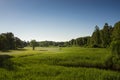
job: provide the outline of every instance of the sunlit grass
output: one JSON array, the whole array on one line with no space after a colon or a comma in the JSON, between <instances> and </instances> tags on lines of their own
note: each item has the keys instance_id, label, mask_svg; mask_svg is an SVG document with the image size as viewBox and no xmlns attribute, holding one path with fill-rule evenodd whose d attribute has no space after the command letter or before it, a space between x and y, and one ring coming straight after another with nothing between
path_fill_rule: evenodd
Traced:
<instances>
[{"instance_id":1,"label":"sunlit grass","mask_svg":"<svg viewBox=\"0 0 120 80\"><path fill-rule=\"evenodd\" d=\"M105 61L110 54L109 51L109 49L95 48L97 49L89 48L71 47L60 48L58 47L47 47L41 48L43 47L38 47L33 51L31 47L25 47L27 48L16 50L12 50L8 52L10 53L4 52L0 52L1 55L6 54L14 57L9 59L12 64L9 64L6 62L7 63L9 67L5 67L4 66L0 68L0 80L40 80L120 80L120 73L116 71L106 70L104 69L105 65ZM12 66L14 69L8 68Z\"/></svg>"}]
</instances>

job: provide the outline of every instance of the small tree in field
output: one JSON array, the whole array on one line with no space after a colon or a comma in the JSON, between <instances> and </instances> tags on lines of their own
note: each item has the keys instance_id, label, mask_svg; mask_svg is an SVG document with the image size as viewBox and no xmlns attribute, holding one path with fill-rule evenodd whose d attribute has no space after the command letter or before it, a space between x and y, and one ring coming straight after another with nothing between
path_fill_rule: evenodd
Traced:
<instances>
[{"instance_id":1,"label":"small tree in field","mask_svg":"<svg viewBox=\"0 0 120 80\"><path fill-rule=\"evenodd\" d=\"M32 46L33 50L35 50L36 44L37 43L36 40L31 40L30 45Z\"/></svg>"}]
</instances>

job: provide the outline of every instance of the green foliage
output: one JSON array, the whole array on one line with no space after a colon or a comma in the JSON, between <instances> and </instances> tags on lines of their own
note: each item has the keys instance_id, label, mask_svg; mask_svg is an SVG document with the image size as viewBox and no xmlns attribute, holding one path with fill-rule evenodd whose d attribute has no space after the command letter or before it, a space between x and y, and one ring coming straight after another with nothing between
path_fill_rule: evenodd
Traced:
<instances>
[{"instance_id":1,"label":"green foliage","mask_svg":"<svg viewBox=\"0 0 120 80\"><path fill-rule=\"evenodd\" d=\"M2 51L6 50L10 50L19 48L23 48L24 47L23 42L23 41L16 37L14 37L14 34L10 32L8 33L4 33L0 34L0 50L4 50Z\"/></svg>"},{"instance_id":2,"label":"green foliage","mask_svg":"<svg viewBox=\"0 0 120 80\"><path fill-rule=\"evenodd\" d=\"M49 41L42 41L38 42L40 47L51 47L52 46L57 47L55 46L60 47L65 47L69 46L70 43L68 42L61 42Z\"/></svg>"},{"instance_id":3,"label":"green foliage","mask_svg":"<svg viewBox=\"0 0 120 80\"><path fill-rule=\"evenodd\" d=\"M14 38L15 42L15 47L18 48L23 48L24 46L24 42L20 39L17 37Z\"/></svg>"},{"instance_id":4,"label":"green foliage","mask_svg":"<svg viewBox=\"0 0 120 80\"><path fill-rule=\"evenodd\" d=\"M86 37L81 37L76 39L76 46L85 46L89 45L90 41L90 37L88 36Z\"/></svg>"},{"instance_id":5,"label":"green foliage","mask_svg":"<svg viewBox=\"0 0 120 80\"><path fill-rule=\"evenodd\" d=\"M57 46L66 47L70 46L68 47L73 46L92 47L97 48L102 47L104 48L109 47L111 42L116 40L120 40L120 22L117 22L114 26L114 27L109 26L108 23L105 23L104 27L102 27L104 28L100 30L98 26L96 24L94 32L93 31L92 36L83 37L79 37L75 39L71 39L70 41L63 42L47 41L36 42L36 46L44 47ZM11 49L22 48L22 47L30 45L29 43L21 41L19 38L13 36L15 35L12 33L2 33L0 36L0 45L1 43L0 47L1 51L3 49L7 50L5 49ZM34 50L34 47L33 48Z\"/></svg>"},{"instance_id":6,"label":"green foliage","mask_svg":"<svg viewBox=\"0 0 120 80\"><path fill-rule=\"evenodd\" d=\"M30 43L33 49L34 50L37 45L37 44L36 40L31 40L31 42Z\"/></svg>"},{"instance_id":7,"label":"green foliage","mask_svg":"<svg viewBox=\"0 0 120 80\"><path fill-rule=\"evenodd\" d=\"M7 42L6 44L7 40L5 35L0 35L0 50L6 50L7 48Z\"/></svg>"},{"instance_id":8,"label":"green foliage","mask_svg":"<svg viewBox=\"0 0 120 80\"><path fill-rule=\"evenodd\" d=\"M111 51L112 55L116 57L117 59L117 57L120 58L120 40L116 40L118 41L113 41L111 44Z\"/></svg>"},{"instance_id":9,"label":"green foliage","mask_svg":"<svg viewBox=\"0 0 120 80\"><path fill-rule=\"evenodd\" d=\"M111 44L111 54L107 60L106 59L106 63L107 67L112 68L110 69L120 70L120 41L113 41Z\"/></svg>"},{"instance_id":10,"label":"green foliage","mask_svg":"<svg viewBox=\"0 0 120 80\"><path fill-rule=\"evenodd\" d=\"M118 22L114 25L114 28L112 36L113 40L113 41L120 40L120 21Z\"/></svg>"},{"instance_id":11,"label":"green foliage","mask_svg":"<svg viewBox=\"0 0 120 80\"><path fill-rule=\"evenodd\" d=\"M101 31L101 35L102 47L107 48L105 47L110 46L111 40L112 28L112 27L107 24L106 22L102 30Z\"/></svg>"},{"instance_id":12,"label":"green foliage","mask_svg":"<svg viewBox=\"0 0 120 80\"><path fill-rule=\"evenodd\" d=\"M98 26L95 26L95 30L92 35L91 42L91 43L93 46L94 47L100 47L101 42L100 35L100 31Z\"/></svg>"}]
</instances>

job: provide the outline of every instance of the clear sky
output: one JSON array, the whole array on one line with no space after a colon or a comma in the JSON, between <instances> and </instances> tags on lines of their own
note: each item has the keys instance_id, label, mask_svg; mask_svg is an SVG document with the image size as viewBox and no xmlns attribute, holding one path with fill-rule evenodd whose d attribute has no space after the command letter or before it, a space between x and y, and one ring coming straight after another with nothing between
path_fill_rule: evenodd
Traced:
<instances>
[{"instance_id":1,"label":"clear sky","mask_svg":"<svg viewBox=\"0 0 120 80\"><path fill-rule=\"evenodd\" d=\"M81 37L86 36L90 36L94 30L94 28L97 24L101 29L106 22L111 25L113 26L114 24L115 23L120 20L120 0L0 0L0 33L9 32L13 32L15 35L23 40L28 40L35 39L38 41L48 40L57 41L65 41L70 40L73 38Z\"/></svg>"}]
</instances>

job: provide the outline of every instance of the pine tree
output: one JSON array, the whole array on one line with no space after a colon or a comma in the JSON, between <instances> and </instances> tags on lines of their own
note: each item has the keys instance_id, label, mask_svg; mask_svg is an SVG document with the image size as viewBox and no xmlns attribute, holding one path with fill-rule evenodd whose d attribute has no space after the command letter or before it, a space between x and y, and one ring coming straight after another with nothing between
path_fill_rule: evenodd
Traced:
<instances>
[{"instance_id":1,"label":"pine tree","mask_svg":"<svg viewBox=\"0 0 120 80\"><path fill-rule=\"evenodd\" d=\"M101 31L101 35L102 47L105 47L110 46L111 40L111 28L106 22L102 30Z\"/></svg>"},{"instance_id":2,"label":"pine tree","mask_svg":"<svg viewBox=\"0 0 120 80\"><path fill-rule=\"evenodd\" d=\"M112 37L113 41L120 40L120 21L118 22L114 25L113 34L112 32Z\"/></svg>"},{"instance_id":3,"label":"pine tree","mask_svg":"<svg viewBox=\"0 0 120 80\"><path fill-rule=\"evenodd\" d=\"M101 42L100 35L100 31L98 26L96 24L95 29L95 30L92 35L91 42L92 46L95 47L100 47Z\"/></svg>"}]
</instances>

